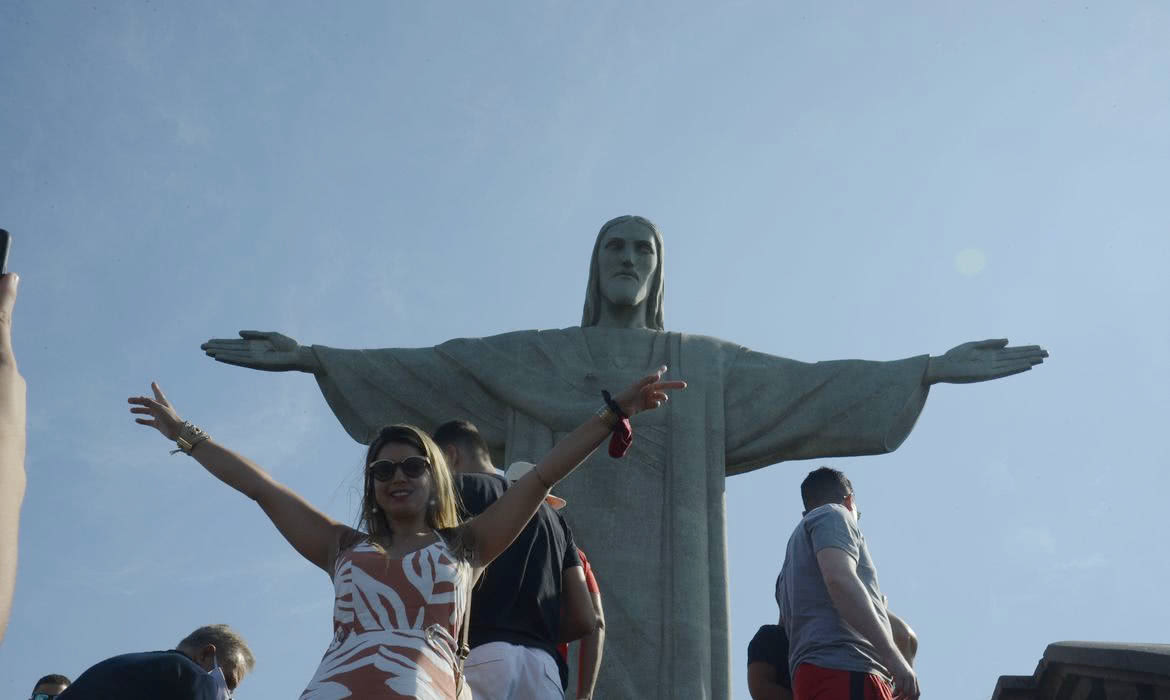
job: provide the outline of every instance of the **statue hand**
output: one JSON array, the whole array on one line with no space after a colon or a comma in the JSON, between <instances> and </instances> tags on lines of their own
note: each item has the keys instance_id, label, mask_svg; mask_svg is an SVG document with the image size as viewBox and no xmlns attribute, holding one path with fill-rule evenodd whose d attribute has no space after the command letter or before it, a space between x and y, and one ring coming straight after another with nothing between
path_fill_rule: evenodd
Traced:
<instances>
[{"instance_id":1,"label":"statue hand","mask_svg":"<svg viewBox=\"0 0 1170 700\"><path fill-rule=\"evenodd\" d=\"M991 380L1030 370L1034 366L1042 363L1048 355L1047 351L1037 345L1012 347L1007 347L1008 339L992 339L965 343L953 348L940 357L930 357L924 382L928 385L941 382L948 383L970 383Z\"/></svg>"},{"instance_id":2,"label":"statue hand","mask_svg":"<svg viewBox=\"0 0 1170 700\"><path fill-rule=\"evenodd\" d=\"M280 333L245 330L240 330L240 339L212 339L200 346L208 356L225 363L265 371L301 371L314 373L320 369L315 357L309 348L301 346L293 339Z\"/></svg>"},{"instance_id":3,"label":"statue hand","mask_svg":"<svg viewBox=\"0 0 1170 700\"><path fill-rule=\"evenodd\" d=\"M661 381L662 374L667 370L667 366L662 366L655 373L642 378L613 398L630 418L640 412L657 408L669 400L668 391L685 389L687 385L685 381L678 380L668 381Z\"/></svg>"}]
</instances>

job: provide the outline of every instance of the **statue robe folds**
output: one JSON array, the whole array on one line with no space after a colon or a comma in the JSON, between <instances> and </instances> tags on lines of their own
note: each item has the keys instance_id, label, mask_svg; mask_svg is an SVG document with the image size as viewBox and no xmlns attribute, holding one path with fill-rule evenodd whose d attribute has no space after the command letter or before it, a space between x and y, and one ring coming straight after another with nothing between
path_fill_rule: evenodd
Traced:
<instances>
[{"instance_id":1,"label":"statue robe folds","mask_svg":"<svg viewBox=\"0 0 1170 700\"><path fill-rule=\"evenodd\" d=\"M785 460L886 453L897 448L911 430L928 394L923 382L927 355L888 363L853 360L805 363L756 352L715 338L640 329L576 327L559 330L513 332L487 338L455 339L432 348L351 350L312 346L323 370L316 377L331 408L352 438L365 444L384 423L409 422L429 430L452 418L475 422L502 467L516 460L537 461L560 439L600 407L602 388L616 392L665 363L671 376L686 378L690 386L661 409L634 417L635 441L625 459L613 460L602 448L555 489L570 504L564 512L598 576L606 609L606 651L596 695L605 698L726 698L730 696L724 477Z\"/></svg>"}]
</instances>

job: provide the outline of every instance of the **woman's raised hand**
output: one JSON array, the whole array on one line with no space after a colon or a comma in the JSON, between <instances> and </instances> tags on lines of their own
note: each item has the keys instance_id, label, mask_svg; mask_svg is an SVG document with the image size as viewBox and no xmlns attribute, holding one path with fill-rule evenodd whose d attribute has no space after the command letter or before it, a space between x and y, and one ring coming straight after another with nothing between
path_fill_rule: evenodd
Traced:
<instances>
[{"instance_id":1,"label":"woman's raised hand","mask_svg":"<svg viewBox=\"0 0 1170 700\"><path fill-rule=\"evenodd\" d=\"M662 375L666 372L667 368L664 364L653 374L648 375L639 380L616 396L615 400L626 414L631 417L643 411L652 410L659 407L669 399L668 391L685 389L687 385L685 381L679 380L662 381Z\"/></svg>"},{"instance_id":2,"label":"woman's raised hand","mask_svg":"<svg viewBox=\"0 0 1170 700\"><path fill-rule=\"evenodd\" d=\"M168 400L157 383L152 382L151 387L154 395L153 399L145 396L129 397L128 403L134 405L129 411L134 414L144 414L150 418L136 418L137 423L155 428L169 440L176 440L184 422Z\"/></svg>"}]
</instances>

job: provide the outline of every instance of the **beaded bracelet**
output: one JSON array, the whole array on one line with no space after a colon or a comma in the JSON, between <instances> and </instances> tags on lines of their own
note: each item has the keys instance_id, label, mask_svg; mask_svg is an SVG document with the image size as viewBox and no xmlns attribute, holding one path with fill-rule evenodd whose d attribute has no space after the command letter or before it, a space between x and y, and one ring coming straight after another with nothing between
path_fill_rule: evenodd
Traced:
<instances>
[{"instance_id":1,"label":"beaded bracelet","mask_svg":"<svg viewBox=\"0 0 1170 700\"><path fill-rule=\"evenodd\" d=\"M629 418L607 390L602 390L602 395L606 405L599 411L598 415L612 431L609 447L609 455L614 458L619 458L625 455L632 443L633 433Z\"/></svg>"}]
</instances>

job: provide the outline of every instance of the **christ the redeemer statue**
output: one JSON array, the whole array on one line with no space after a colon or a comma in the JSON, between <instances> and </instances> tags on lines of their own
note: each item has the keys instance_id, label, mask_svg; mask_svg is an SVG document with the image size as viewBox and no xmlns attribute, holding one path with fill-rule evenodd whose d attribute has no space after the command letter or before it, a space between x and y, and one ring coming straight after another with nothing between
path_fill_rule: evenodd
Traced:
<instances>
[{"instance_id":1,"label":"christ the redeemer statue","mask_svg":"<svg viewBox=\"0 0 1170 700\"><path fill-rule=\"evenodd\" d=\"M517 460L536 461L599 404L601 389L615 390L665 364L690 385L661 410L637 416L633 446L625 458L615 461L601 450L556 489L569 501L574 534L605 583L606 649L597 698L725 699L730 696L724 478L786 460L878 454L895 450L912 430L932 384L978 382L1027 371L1048 355L1039 346L1007 347L1006 339L965 343L936 358L926 355L890 362L851 360L806 363L758 352L718 339L663 330L664 273L662 236L654 225L642 217L623 216L604 224L594 246L581 326L554 330L526 330L483 338L455 339L431 348L347 350L315 345L307 347L280 333L241 331L241 339L212 339L202 347L215 360L259 370L313 372L329 405L350 436L363 444L384 424L407 421L428 429L453 418L474 421L503 466Z\"/></svg>"}]
</instances>

